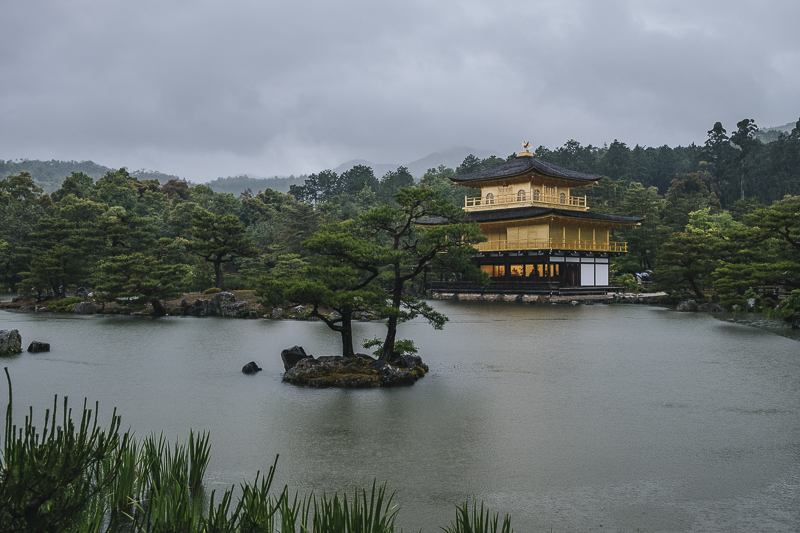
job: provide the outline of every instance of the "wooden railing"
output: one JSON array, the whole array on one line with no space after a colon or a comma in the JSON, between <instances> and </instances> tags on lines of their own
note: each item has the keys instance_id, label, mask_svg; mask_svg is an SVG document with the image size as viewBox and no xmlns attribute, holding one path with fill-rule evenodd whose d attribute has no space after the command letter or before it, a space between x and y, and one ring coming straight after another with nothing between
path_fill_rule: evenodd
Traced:
<instances>
[{"instance_id":1,"label":"wooden railing","mask_svg":"<svg viewBox=\"0 0 800 533\"><path fill-rule=\"evenodd\" d=\"M560 195L554 195L540 194L537 200L530 192L526 192L524 199L517 194L498 195L488 198L484 196L474 197L465 197L465 210L470 211L475 210L490 209L496 206L501 205L505 207L542 206L552 207L554 206L570 208L586 208L586 197L566 196L562 199Z\"/></svg>"},{"instance_id":2,"label":"wooden railing","mask_svg":"<svg viewBox=\"0 0 800 533\"><path fill-rule=\"evenodd\" d=\"M475 246L482 252L491 251L555 249L564 250L595 251L620 252L627 252L627 242L604 241L570 240L551 238L549 239L542 239L530 240L526 239L514 240L497 240L480 243Z\"/></svg>"},{"instance_id":3,"label":"wooden railing","mask_svg":"<svg viewBox=\"0 0 800 533\"><path fill-rule=\"evenodd\" d=\"M492 280L488 286L481 286L474 282L468 281L429 281L427 285L428 289L439 291L450 290L462 292L484 292L488 291L495 292L514 292L537 291L548 291L557 290L560 286L559 281L530 281L526 279L511 281L504 281Z\"/></svg>"}]
</instances>

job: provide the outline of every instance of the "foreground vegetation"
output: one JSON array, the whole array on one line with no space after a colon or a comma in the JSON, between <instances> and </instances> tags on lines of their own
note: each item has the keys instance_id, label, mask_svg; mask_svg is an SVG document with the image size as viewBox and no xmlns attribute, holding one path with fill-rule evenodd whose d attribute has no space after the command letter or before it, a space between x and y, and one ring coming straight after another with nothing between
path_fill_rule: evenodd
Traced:
<instances>
[{"instance_id":1,"label":"foreground vegetation","mask_svg":"<svg viewBox=\"0 0 800 533\"><path fill-rule=\"evenodd\" d=\"M236 492L233 486L219 494L215 491L208 494L202 482L210 458L209 435L190 432L188 443L172 445L161 437L151 436L138 443L128 432L120 433L120 420L115 411L108 429L98 426L97 413L84 406L77 427L66 399L62 407L61 424L57 426L58 398L46 413L41 432L34 425L32 408L21 427L14 425L10 376L6 368L9 390L3 446L0 458L0 530L7 532L71 532L80 533L121 532L172 532L389 533L397 530L395 523L400 510L384 484L354 491L351 495L290 495L288 487L278 490L272 488L277 459L266 475L256 473L254 481L242 483ZM456 507L456 520L442 530L451 533L512 532L507 515L502 522L481 505L467 503Z\"/></svg>"}]
</instances>

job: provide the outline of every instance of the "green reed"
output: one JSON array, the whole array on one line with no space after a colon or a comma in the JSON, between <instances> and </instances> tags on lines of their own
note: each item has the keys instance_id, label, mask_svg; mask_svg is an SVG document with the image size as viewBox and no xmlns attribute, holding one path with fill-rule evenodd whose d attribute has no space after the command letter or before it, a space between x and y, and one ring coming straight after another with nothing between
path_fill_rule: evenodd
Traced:
<instances>
[{"instance_id":1,"label":"green reed","mask_svg":"<svg viewBox=\"0 0 800 533\"><path fill-rule=\"evenodd\" d=\"M462 506L456 506L457 513L456 520L450 526L440 528L447 533L513 533L510 523L510 517L506 514L501 524L499 522L499 514L491 514L488 509L485 509L482 502L479 508L477 502L473 502L471 506L469 502L465 502Z\"/></svg>"}]
</instances>

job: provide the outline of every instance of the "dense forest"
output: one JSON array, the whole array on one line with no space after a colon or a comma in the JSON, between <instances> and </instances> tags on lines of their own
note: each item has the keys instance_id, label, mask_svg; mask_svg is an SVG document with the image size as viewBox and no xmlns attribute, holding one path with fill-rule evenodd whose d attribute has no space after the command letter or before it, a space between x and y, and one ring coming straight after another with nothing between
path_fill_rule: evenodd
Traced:
<instances>
[{"instance_id":1,"label":"dense forest","mask_svg":"<svg viewBox=\"0 0 800 533\"><path fill-rule=\"evenodd\" d=\"M404 166L377 178L370 167L358 165L340 175L330 169L292 180L286 192L245 187L236 194L154 173L136 175L123 168L94 176L99 167L90 162L85 170L72 170L55 189L57 164L43 164L35 181L29 171L13 172L22 162L0 162L6 177L0 181L0 286L40 295L65 294L68 287L93 287L96 299L155 302L184 292L218 288L264 289L264 279L275 279L278 273L312 266L318 256L332 253L323 247L305 246L316 233L344 224L355 224L363 232L370 213L383 209L399 209L397 191L432 190L456 207L463 206L463 197L475 193L453 185L447 177L490 167L507 160L493 156L483 159L470 155L456 168L431 168L417 181ZM630 253L615 260L616 282L634 287L628 274L652 269L657 286L677 296L707 297L713 291L731 305L752 297L755 287L780 285L788 289L800 289L800 120L789 134L781 133L769 143L758 139L756 123L745 118L729 133L720 122L712 126L702 147L630 147L618 141L598 148L571 140L555 151L539 146L534 155L559 166L604 176L598 183L576 193L587 195L591 210L647 218L641 226L619 230L613 238L628 242ZM436 275L456 275L451 264ZM253 183L243 176L242 186ZM40 185L50 183L49 193Z\"/></svg>"}]
</instances>

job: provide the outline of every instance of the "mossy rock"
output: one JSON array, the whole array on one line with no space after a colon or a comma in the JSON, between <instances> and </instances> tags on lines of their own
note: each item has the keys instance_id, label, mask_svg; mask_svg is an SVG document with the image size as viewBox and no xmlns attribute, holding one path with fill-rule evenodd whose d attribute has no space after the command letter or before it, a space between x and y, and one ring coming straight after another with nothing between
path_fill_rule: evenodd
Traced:
<instances>
[{"instance_id":1,"label":"mossy rock","mask_svg":"<svg viewBox=\"0 0 800 533\"><path fill-rule=\"evenodd\" d=\"M301 359L284 373L283 380L292 384L320 388L334 387L343 388L371 388L385 386L411 385L418 379L425 375L425 369L420 367L411 371L399 368L384 362L376 360L364 354L360 354L355 357L347 358L339 356L324 356L317 358L310 357Z\"/></svg>"},{"instance_id":2,"label":"mossy rock","mask_svg":"<svg viewBox=\"0 0 800 533\"><path fill-rule=\"evenodd\" d=\"M11 330L0 330L0 356L22 353L22 338L18 330L13 329Z\"/></svg>"}]
</instances>

